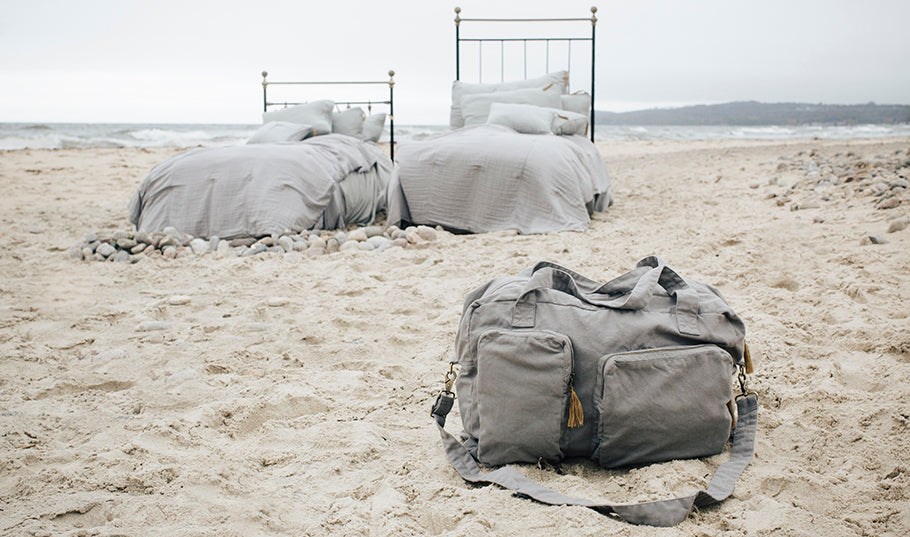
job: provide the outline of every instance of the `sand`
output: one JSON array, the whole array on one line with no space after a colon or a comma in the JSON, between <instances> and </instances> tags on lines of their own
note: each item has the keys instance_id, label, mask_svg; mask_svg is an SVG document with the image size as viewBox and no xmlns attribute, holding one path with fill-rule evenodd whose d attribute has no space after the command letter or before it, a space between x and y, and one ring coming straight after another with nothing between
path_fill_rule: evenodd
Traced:
<instances>
[{"instance_id":1,"label":"sand","mask_svg":"<svg viewBox=\"0 0 910 537\"><path fill-rule=\"evenodd\" d=\"M872 197L840 184L827 201L790 210L805 199L781 198L787 187L807 175L795 163L850 154L871 161L910 150L910 139L598 143L614 180L615 207L595 217L588 231L525 237L506 232L471 236L441 235L436 242L406 249L332 254L291 264L280 257L147 259L133 265L74 261L65 252L88 232L127 229L126 202L151 167L177 149L22 150L0 153L0 417L0 535L250 536L255 535L835 535L910 535L910 228L899 229L910 213L910 203L878 210ZM552 507L513 497L507 490L466 485L448 464L429 414L451 354L464 294L495 276L513 274L541 259L556 262L605 282L654 253L685 276L716 285L743 319L758 368L751 383L761 398L756 454L731 498L667 529L632 526L580 507ZM566 464L562 475L522 465L524 473L567 494L617 502L665 498L701 488L726 455L620 471L603 471L588 463ZM448 420L454 433L460 424L457 411Z\"/></svg>"}]
</instances>

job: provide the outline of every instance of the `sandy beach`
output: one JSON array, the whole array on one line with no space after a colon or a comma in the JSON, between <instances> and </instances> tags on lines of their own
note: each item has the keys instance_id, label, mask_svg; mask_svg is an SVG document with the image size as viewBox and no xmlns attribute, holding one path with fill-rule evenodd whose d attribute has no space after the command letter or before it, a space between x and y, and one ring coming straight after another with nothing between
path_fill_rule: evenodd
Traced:
<instances>
[{"instance_id":1,"label":"sandy beach","mask_svg":"<svg viewBox=\"0 0 910 537\"><path fill-rule=\"evenodd\" d=\"M378 252L343 252L290 262L277 254L218 259L211 255L173 259L149 256L134 264L75 261L66 252L89 232L128 230L126 203L150 168L179 149L24 150L0 152L0 422L0 536L141 536L380 535L904 536L910 534L910 197L910 139L638 142L598 143L613 180L615 207L595 216L588 231L523 236L508 232L457 236L442 232L435 242ZM676 528L636 527L580 507L552 507L513 497L507 490L467 485L448 464L429 413L452 355L464 294L494 277L515 273L540 260L553 261L603 282L618 275L654 253L687 277L715 285L744 320L756 367L751 384L761 399L756 454L729 500L694 514ZM620 503L672 497L702 488L726 455L609 472L585 462L566 463L563 475L522 465L522 472L562 493ZM461 430L457 410L448 418L451 432Z\"/></svg>"}]
</instances>

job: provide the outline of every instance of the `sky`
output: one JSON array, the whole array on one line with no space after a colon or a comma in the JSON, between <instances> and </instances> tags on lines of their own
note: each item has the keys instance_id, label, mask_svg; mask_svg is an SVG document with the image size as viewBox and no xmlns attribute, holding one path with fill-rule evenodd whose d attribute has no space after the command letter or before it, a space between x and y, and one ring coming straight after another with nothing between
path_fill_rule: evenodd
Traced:
<instances>
[{"instance_id":1,"label":"sky","mask_svg":"<svg viewBox=\"0 0 910 537\"><path fill-rule=\"evenodd\" d=\"M395 71L395 120L402 124L447 124L455 62L455 5L462 7L461 18L540 17L591 17L590 5L597 5L595 99L597 110L618 111L733 101L910 104L910 0L608 0L544 2L533 0L385 0L254 0L131 0L0 0L0 122L211 123L259 123L262 110L261 71L268 70L270 80L387 80L390 68ZM500 59L513 69L523 54L511 47L501 53L488 44L481 55L465 44L462 80L475 81L482 62L484 83L524 76L499 67ZM590 88L590 69L584 45L576 44L572 54L573 90ZM590 23L559 23L549 31L587 38L591 32ZM478 36L482 30L508 36L515 30L463 22L462 37ZM546 64L531 44L529 77L564 66ZM339 98L330 93L286 99ZM571 58L556 44L550 54ZM386 98L387 90L380 86L375 99Z\"/></svg>"}]
</instances>

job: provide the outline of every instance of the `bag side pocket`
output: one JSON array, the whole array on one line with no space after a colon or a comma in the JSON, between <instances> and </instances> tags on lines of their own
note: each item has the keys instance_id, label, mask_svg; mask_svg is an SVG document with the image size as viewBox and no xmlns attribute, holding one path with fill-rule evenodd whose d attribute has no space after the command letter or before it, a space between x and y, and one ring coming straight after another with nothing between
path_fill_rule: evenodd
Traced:
<instances>
[{"instance_id":1,"label":"bag side pocket","mask_svg":"<svg viewBox=\"0 0 910 537\"><path fill-rule=\"evenodd\" d=\"M565 336L554 332L530 330L491 330L481 335L478 342L476 394L479 414L478 458L483 464L496 465L517 462L536 462L541 458L552 461L562 459L561 437L566 425L573 366L572 342Z\"/></svg>"},{"instance_id":2,"label":"bag side pocket","mask_svg":"<svg viewBox=\"0 0 910 537\"><path fill-rule=\"evenodd\" d=\"M597 445L593 455L603 467L615 467L713 455L722 451L731 432L731 417L726 403L732 399L733 360L729 353L714 345L700 345L642 350L605 356L600 359L595 394L595 406L599 413Z\"/></svg>"}]
</instances>

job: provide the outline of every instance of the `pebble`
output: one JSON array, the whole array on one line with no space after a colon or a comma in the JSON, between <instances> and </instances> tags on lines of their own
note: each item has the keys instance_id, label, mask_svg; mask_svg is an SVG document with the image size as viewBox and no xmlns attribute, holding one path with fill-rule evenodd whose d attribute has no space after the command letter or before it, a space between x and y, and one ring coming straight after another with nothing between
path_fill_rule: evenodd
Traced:
<instances>
[{"instance_id":1,"label":"pebble","mask_svg":"<svg viewBox=\"0 0 910 537\"><path fill-rule=\"evenodd\" d=\"M293 251L295 242L289 236L285 235L278 239L279 246L281 246L285 253Z\"/></svg>"},{"instance_id":2,"label":"pebble","mask_svg":"<svg viewBox=\"0 0 910 537\"><path fill-rule=\"evenodd\" d=\"M363 242L368 238L365 231L362 229L356 229L348 233L348 240L352 241Z\"/></svg>"},{"instance_id":3,"label":"pebble","mask_svg":"<svg viewBox=\"0 0 910 537\"><path fill-rule=\"evenodd\" d=\"M288 305L290 302L289 298L285 297L272 297L267 300L267 305L271 307L280 307Z\"/></svg>"},{"instance_id":4,"label":"pebble","mask_svg":"<svg viewBox=\"0 0 910 537\"><path fill-rule=\"evenodd\" d=\"M106 258L112 255L116 252L116 248L112 246L108 243L101 243L95 251L95 252Z\"/></svg>"},{"instance_id":5,"label":"pebble","mask_svg":"<svg viewBox=\"0 0 910 537\"><path fill-rule=\"evenodd\" d=\"M170 305L185 305L191 303L191 297L184 295L174 295L167 298L167 303Z\"/></svg>"},{"instance_id":6,"label":"pebble","mask_svg":"<svg viewBox=\"0 0 910 537\"><path fill-rule=\"evenodd\" d=\"M193 238L189 243L190 247L195 255L200 256L208 252L209 250L209 244L206 240L199 238Z\"/></svg>"},{"instance_id":7,"label":"pebble","mask_svg":"<svg viewBox=\"0 0 910 537\"><path fill-rule=\"evenodd\" d=\"M906 229L908 226L908 219L901 219L899 220L892 221L889 225L888 229L888 233L892 233Z\"/></svg>"},{"instance_id":8,"label":"pebble","mask_svg":"<svg viewBox=\"0 0 910 537\"><path fill-rule=\"evenodd\" d=\"M127 263L131 263L131 256L129 252L123 250L119 250L112 258L114 262Z\"/></svg>"},{"instance_id":9,"label":"pebble","mask_svg":"<svg viewBox=\"0 0 910 537\"><path fill-rule=\"evenodd\" d=\"M244 330L248 332L256 332L267 331L270 327L268 323L262 322L253 322L245 324Z\"/></svg>"}]
</instances>

